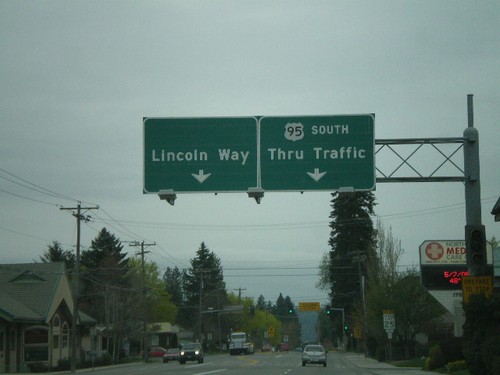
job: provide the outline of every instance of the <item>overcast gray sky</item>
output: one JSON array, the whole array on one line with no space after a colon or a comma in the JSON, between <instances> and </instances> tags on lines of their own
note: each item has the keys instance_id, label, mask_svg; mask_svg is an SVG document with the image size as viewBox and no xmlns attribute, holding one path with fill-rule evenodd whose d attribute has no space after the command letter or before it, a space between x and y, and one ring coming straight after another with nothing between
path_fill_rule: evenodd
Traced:
<instances>
[{"instance_id":1,"label":"overcast gray sky","mask_svg":"<svg viewBox=\"0 0 500 375\"><path fill-rule=\"evenodd\" d=\"M330 201L329 192L286 193L268 192L259 206L244 193L179 195L173 208L154 195L143 195L143 117L212 117L268 115L293 116L375 113L375 139L461 137L467 125L466 94L474 94L475 123L480 135L482 214L488 237L500 237L500 224L494 222L490 212L500 193L499 153L500 83L500 3L496 1L150 1L5 1L0 2L0 202L1 263L36 261L52 241L60 241L66 249L73 249L76 239L76 219L59 207L75 207L79 199L86 206L99 205L100 209L87 212L93 219L82 227L82 247L87 247L103 225L123 241L141 240L158 244L148 248L147 260L156 261L163 272L168 267L187 267L202 241L221 258L228 290L243 288L242 295L275 301L280 292L296 301L325 301L325 293L315 288L320 257L328 250ZM465 221L464 184L449 183L378 184L376 213L406 250L401 265L418 265L418 246L427 239L463 239ZM418 164L432 170L443 161L441 154L428 150ZM380 157L376 167L389 170L393 161ZM131 257L138 249L124 246ZM463 163L461 149L456 163Z\"/></svg>"}]
</instances>

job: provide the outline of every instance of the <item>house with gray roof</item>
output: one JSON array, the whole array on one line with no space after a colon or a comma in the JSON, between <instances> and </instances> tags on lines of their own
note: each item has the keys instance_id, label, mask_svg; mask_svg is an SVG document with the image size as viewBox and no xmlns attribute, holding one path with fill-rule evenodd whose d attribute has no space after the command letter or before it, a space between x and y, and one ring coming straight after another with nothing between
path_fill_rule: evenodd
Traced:
<instances>
[{"instance_id":1,"label":"house with gray roof","mask_svg":"<svg viewBox=\"0 0 500 375\"><path fill-rule=\"evenodd\" d=\"M6 373L27 372L33 364L44 364L49 368L57 367L59 360L68 359L71 354L71 332L73 312L73 297L63 262L53 262L51 263L40 263L0 265L0 373ZM83 323L95 324L91 318L79 314L79 336L81 338ZM79 343L78 354L82 349Z\"/></svg>"},{"instance_id":2,"label":"house with gray roof","mask_svg":"<svg viewBox=\"0 0 500 375\"><path fill-rule=\"evenodd\" d=\"M491 213L494 217L494 219L496 222L500 221L500 198L498 198L498 199L491 212Z\"/></svg>"}]
</instances>

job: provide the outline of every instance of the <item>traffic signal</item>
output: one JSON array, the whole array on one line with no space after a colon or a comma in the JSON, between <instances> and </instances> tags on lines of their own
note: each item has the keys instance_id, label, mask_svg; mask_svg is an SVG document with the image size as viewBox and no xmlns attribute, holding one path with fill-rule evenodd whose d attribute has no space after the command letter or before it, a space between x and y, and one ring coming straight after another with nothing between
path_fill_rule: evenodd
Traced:
<instances>
[{"instance_id":1,"label":"traffic signal","mask_svg":"<svg viewBox=\"0 0 500 375\"><path fill-rule=\"evenodd\" d=\"M467 260L468 267L480 272L485 272L487 262L486 255L486 240L485 229L484 225L465 225L466 238L466 242Z\"/></svg>"},{"instance_id":2,"label":"traffic signal","mask_svg":"<svg viewBox=\"0 0 500 375\"><path fill-rule=\"evenodd\" d=\"M288 312L290 315L293 314L294 310L293 307L289 307Z\"/></svg>"},{"instance_id":3,"label":"traffic signal","mask_svg":"<svg viewBox=\"0 0 500 375\"><path fill-rule=\"evenodd\" d=\"M348 327L349 328L347 324L344 325L344 330L347 331L348 331Z\"/></svg>"},{"instance_id":4,"label":"traffic signal","mask_svg":"<svg viewBox=\"0 0 500 375\"><path fill-rule=\"evenodd\" d=\"M330 315L331 313L331 309L330 305L326 305L325 311L327 315Z\"/></svg>"}]
</instances>

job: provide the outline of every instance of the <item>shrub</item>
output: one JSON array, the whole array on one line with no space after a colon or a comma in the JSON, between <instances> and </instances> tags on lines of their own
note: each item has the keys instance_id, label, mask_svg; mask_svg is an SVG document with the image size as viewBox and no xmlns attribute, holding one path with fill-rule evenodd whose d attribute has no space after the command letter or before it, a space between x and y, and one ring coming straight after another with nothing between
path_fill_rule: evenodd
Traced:
<instances>
[{"instance_id":1,"label":"shrub","mask_svg":"<svg viewBox=\"0 0 500 375\"><path fill-rule=\"evenodd\" d=\"M429 352L429 360L428 362L426 361L427 370L432 370L440 368L445 366L446 362L445 363L444 357L438 344L437 346L432 347Z\"/></svg>"},{"instance_id":2,"label":"shrub","mask_svg":"<svg viewBox=\"0 0 500 375\"><path fill-rule=\"evenodd\" d=\"M66 359L60 359L58 362L57 370L60 371L69 370L71 367L71 363L69 359L65 358Z\"/></svg>"},{"instance_id":3,"label":"shrub","mask_svg":"<svg viewBox=\"0 0 500 375\"><path fill-rule=\"evenodd\" d=\"M499 374L499 372L495 371L494 366L498 366L498 364L500 357L500 334L499 336L495 336L487 338L481 345L481 356L486 369L488 374ZM496 365L494 364L496 360Z\"/></svg>"},{"instance_id":4,"label":"shrub","mask_svg":"<svg viewBox=\"0 0 500 375\"><path fill-rule=\"evenodd\" d=\"M377 361L382 362L384 362L386 358L385 349L386 348L381 347L377 347L376 352L376 357Z\"/></svg>"},{"instance_id":5,"label":"shrub","mask_svg":"<svg viewBox=\"0 0 500 375\"><path fill-rule=\"evenodd\" d=\"M500 374L500 356L495 356L492 360L492 373L495 374Z\"/></svg>"},{"instance_id":6,"label":"shrub","mask_svg":"<svg viewBox=\"0 0 500 375\"><path fill-rule=\"evenodd\" d=\"M35 373L43 373L48 371L48 365L42 362L36 362L34 363L29 365L30 371L30 372Z\"/></svg>"},{"instance_id":7,"label":"shrub","mask_svg":"<svg viewBox=\"0 0 500 375\"><path fill-rule=\"evenodd\" d=\"M461 361L449 362L446 366L448 373L452 373L451 374L457 371L466 370L467 368L467 366L465 360L459 360Z\"/></svg>"},{"instance_id":8,"label":"shrub","mask_svg":"<svg viewBox=\"0 0 500 375\"><path fill-rule=\"evenodd\" d=\"M462 338L451 337L447 337L440 341L439 345L442 353L444 357L444 361L447 363L452 362L459 361L464 359L463 352L463 342Z\"/></svg>"},{"instance_id":9,"label":"shrub","mask_svg":"<svg viewBox=\"0 0 500 375\"><path fill-rule=\"evenodd\" d=\"M481 295L472 295L470 300L464 307L466 317L466 321L464 325L464 355L467 363L468 369L471 375L486 375L497 374L495 367L497 362L496 357L500 355L500 298L497 294L491 299L487 299Z\"/></svg>"}]
</instances>

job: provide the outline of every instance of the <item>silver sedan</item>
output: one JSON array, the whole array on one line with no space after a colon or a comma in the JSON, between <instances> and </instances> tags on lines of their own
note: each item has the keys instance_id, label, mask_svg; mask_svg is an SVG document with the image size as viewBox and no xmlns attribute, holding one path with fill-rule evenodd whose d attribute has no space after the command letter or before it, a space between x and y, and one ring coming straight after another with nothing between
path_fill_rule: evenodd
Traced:
<instances>
[{"instance_id":1,"label":"silver sedan","mask_svg":"<svg viewBox=\"0 0 500 375\"><path fill-rule=\"evenodd\" d=\"M327 362L326 351L322 345L307 345L304 349L302 353L302 366L305 366L307 364L321 364L325 367L327 366Z\"/></svg>"}]
</instances>

